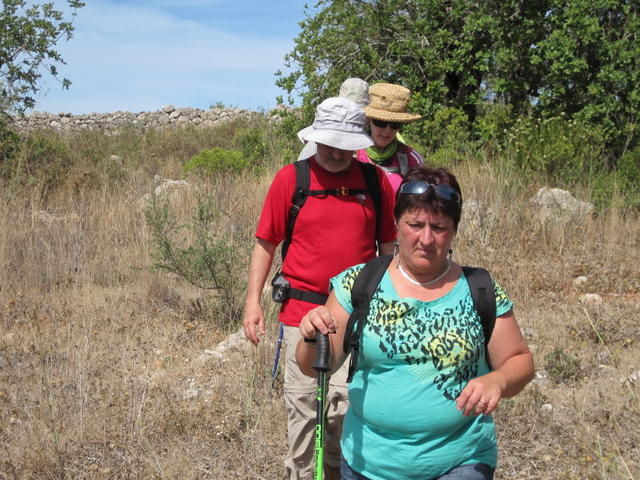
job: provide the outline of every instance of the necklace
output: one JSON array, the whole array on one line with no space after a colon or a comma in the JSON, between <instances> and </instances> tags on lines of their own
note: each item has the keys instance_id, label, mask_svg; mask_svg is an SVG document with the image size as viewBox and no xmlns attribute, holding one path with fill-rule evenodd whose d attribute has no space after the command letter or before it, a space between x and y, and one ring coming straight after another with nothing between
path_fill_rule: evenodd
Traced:
<instances>
[{"instance_id":1,"label":"necklace","mask_svg":"<svg viewBox=\"0 0 640 480\"><path fill-rule=\"evenodd\" d=\"M435 278L429 281L424 282L420 282L415 279L403 268L399 258L398 259L397 267L400 272L407 280L416 285L423 286L427 286L433 284L437 282L446 276L450 269L451 263L450 259L447 259L447 266L445 270L439 275Z\"/></svg>"}]
</instances>

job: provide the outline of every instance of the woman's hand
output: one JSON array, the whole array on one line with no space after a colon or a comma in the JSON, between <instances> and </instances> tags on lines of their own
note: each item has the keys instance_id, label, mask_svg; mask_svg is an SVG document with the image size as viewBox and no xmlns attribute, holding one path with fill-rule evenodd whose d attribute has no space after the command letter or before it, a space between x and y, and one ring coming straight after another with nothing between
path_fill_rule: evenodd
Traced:
<instances>
[{"instance_id":1,"label":"woman's hand","mask_svg":"<svg viewBox=\"0 0 640 480\"><path fill-rule=\"evenodd\" d=\"M534 376L534 367L533 358L514 316L513 311L510 311L496 319L496 323L488 347L488 356L489 364L494 370L487 374L470 380L456 400L457 407L465 416L474 412L478 414L490 414L496 408L503 397L512 397L521 391Z\"/></svg>"},{"instance_id":2,"label":"woman's hand","mask_svg":"<svg viewBox=\"0 0 640 480\"><path fill-rule=\"evenodd\" d=\"M467 416L471 414L489 414L493 412L498 405L503 395L503 381L497 372L490 373L473 379L469 381L456 400L456 405L463 415Z\"/></svg>"},{"instance_id":3,"label":"woman's hand","mask_svg":"<svg viewBox=\"0 0 640 480\"><path fill-rule=\"evenodd\" d=\"M322 305L309 311L301 320L299 328L301 336L305 338L315 338L317 332L324 334L335 333L337 326L333 317L326 306Z\"/></svg>"},{"instance_id":4,"label":"woman's hand","mask_svg":"<svg viewBox=\"0 0 640 480\"><path fill-rule=\"evenodd\" d=\"M329 334L331 371L332 374L341 366L346 356L343 350L344 332L349 315L335 297L335 293L331 292L325 306L319 306L308 312L301 320L299 330L302 337L309 339L315 339L316 333ZM298 343L296 351L296 358L299 368L304 374L312 377L316 377L316 372L311 368L317 354L315 344L305 342L301 339Z\"/></svg>"}]
</instances>

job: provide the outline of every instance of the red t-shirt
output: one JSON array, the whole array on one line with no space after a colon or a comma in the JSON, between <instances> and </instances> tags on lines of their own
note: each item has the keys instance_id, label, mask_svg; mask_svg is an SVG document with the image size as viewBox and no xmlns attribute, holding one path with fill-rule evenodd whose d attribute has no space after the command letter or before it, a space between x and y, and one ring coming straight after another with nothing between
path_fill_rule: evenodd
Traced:
<instances>
[{"instance_id":1,"label":"red t-shirt","mask_svg":"<svg viewBox=\"0 0 640 480\"><path fill-rule=\"evenodd\" d=\"M373 199L368 194L341 196L328 195L321 197L309 196L301 209L295 224L292 238L282 270L293 288L324 294L328 294L329 279L351 266L368 261L376 255L376 213ZM285 238L287 219L296 183L295 165L291 164L281 169L276 175L267 194L255 236L278 246ZM310 190L322 190L343 187L366 190L366 183L359 163L354 160L347 170L337 173L331 173L320 167L312 157L310 161ZM381 194L381 204L380 225L377 237L378 243L392 242L396 234L393 216L394 194L386 175L381 169L377 168ZM287 325L298 326L302 316L317 305L294 299L288 299L283 303L278 319Z\"/></svg>"}]
</instances>

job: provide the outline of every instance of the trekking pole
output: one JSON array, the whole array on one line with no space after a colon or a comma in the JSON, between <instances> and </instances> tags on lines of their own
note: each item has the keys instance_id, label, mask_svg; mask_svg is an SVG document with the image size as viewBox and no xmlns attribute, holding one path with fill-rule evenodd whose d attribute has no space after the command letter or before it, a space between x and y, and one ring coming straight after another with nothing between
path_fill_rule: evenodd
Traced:
<instances>
[{"instance_id":1,"label":"trekking pole","mask_svg":"<svg viewBox=\"0 0 640 480\"><path fill-rule=\"evenodd\" d=\"M281 347L283 338L284 330L284 325L280 324L278 337L276 347L274 362L272 373L272 388L274 387L278 371L279 363L281 352Z\"/></svg>"},{"instance_id":2,"label":"trekking pole","mask_svg":"<svg viewBox=\"0 0 640 480\"><path fill-rule=\"evenodd\" d=\"M328 336L318 332L316 335L316 342L317 356L312 368L318 372L317 393L317 417L315 431L315 444L314 453L315 465L314 480L324 480L324 445L325 423L325 407L327 391L327 373L330 369L329 361L330 347Z\"/></svg>"}]
</instances>

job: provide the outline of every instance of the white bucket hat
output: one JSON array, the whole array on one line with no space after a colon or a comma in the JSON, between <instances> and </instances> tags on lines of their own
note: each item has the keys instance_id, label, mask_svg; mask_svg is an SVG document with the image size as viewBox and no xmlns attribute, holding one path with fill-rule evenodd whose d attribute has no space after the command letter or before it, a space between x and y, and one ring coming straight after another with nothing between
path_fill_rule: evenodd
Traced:
<instances>
[{"instance_id":1,"label":"white bucket hat","mask_svg":"<svg viewBox=\"0 0 640 480\"><path fill-rule=\"evenodd\" d=\"M368 92L369 90L369 86L367 82L359 78L355 77L346 79L341 85L338 97L348 98L352 100L361 108L366 107L370 101Z\"/></svg>"},{"instance_id":2,"label":"white bucket hat","mask_svg":"<svg viewBox=\"0 0 640 480\"><path fill-rule=\"evenodd\" d=\"M366 118L363 112L354 101L345 98L333 97L323 101L316 109L314 123L298 132L298 137L303 141L307 142L298 159L308 158L317 152L317 143L344 150L353 151L366 148L374 144L370 136L365 133Z\"/></svg>"}]
</instances>

